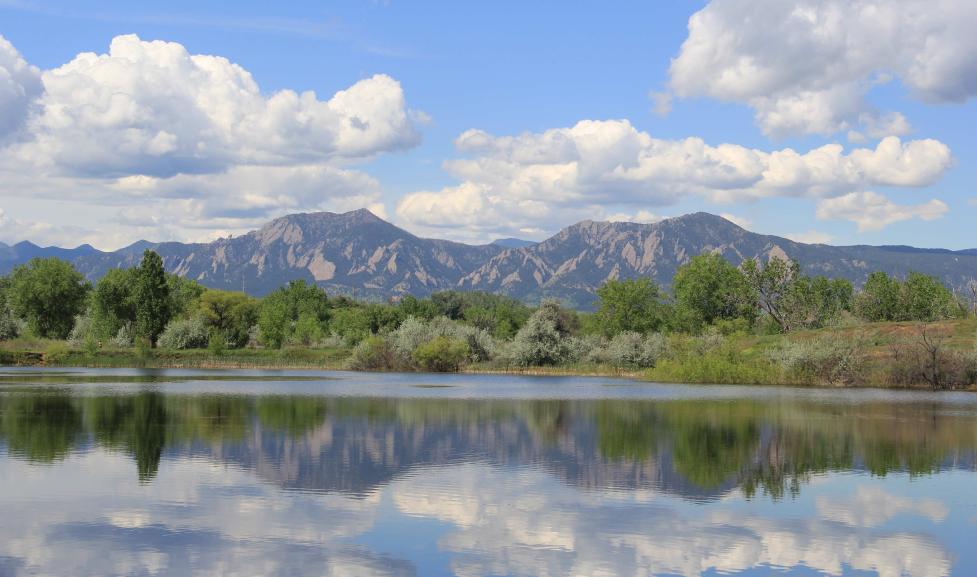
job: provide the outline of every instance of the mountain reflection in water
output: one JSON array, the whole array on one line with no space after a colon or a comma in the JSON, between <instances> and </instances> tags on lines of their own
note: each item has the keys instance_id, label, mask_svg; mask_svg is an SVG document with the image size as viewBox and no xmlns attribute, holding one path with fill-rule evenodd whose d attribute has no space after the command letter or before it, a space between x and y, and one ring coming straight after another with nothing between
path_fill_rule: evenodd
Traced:
<instances>
[{"instance_id":1,"label":"mountain reflection in water","mask_svg":"<svg viewBox=\"0 0 977 577\"><path fill-rule=\"evenodd\" d=\"M568 400L358 397L278 394L273 383L258 393L228 394L182 380L178 388L134 384L127 390L44 385L0 390L0 575L59 573L78 575L557 575L846 574L920 577L976 574L977 558L968 540L977 530L977 411L972 403L948 403L932 396L917 399L813 399L789 393L761 397Z\"/></svg>"}]
</instances>

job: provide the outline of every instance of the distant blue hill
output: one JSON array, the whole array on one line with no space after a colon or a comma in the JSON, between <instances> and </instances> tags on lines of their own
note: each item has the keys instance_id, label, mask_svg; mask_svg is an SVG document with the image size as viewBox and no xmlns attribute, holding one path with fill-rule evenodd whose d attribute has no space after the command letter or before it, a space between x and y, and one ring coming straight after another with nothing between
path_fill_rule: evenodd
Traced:
<instances>
[{"instance_id":1,"label":"distant blue hill","mask_svg":"<svg viewBox=\"0 0 977 577\"><path fill-rule=\"evenodd\" d=\"M538 244L538 242L515 238L509 237L511 238L502 238L494 240L491 244L507 248L511 248L515 249L529 247Z\"/></svg>"}]
</instances>

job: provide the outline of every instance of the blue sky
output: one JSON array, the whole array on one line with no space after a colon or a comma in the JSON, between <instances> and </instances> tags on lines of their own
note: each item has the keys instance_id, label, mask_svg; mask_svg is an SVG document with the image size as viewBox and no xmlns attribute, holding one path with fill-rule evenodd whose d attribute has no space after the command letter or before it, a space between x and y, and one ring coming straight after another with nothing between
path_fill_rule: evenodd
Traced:
<instances>
[{"instance_id":1,"label":"blue sky","mask_svg":"<svg viewBox=\"0 0 977 577\"><path fill-rule=\"evenodd\" d=\"M906 244L963 248L977 246L970 233L977 196L973 127L977 124L977 39L977 10L965 0L870 2L866 0L559 3L249 2L73 2L0 0L0 34L8 45L0 65L0 239L69 245L86 242L114 249L139 238L197 240L244 232L286 212L366 207L418 234L476 242L509 235L540 239L581 218L650 220L700 210L732 216L751 230L837 244ZM255 86L226 77L233 64L250 74ZM194 64L194 54L224 57L224 65ZM85 51L103 56L95 62L78 58ZM353 94L344 102L332 100L344 89ZM810 153L836 143L830 154Z\"/></svg>"}]
</instances>

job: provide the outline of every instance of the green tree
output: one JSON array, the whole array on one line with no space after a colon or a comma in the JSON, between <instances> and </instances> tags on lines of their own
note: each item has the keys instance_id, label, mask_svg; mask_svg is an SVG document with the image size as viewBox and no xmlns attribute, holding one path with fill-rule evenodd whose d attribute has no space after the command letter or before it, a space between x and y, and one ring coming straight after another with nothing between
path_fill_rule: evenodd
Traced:
<instances>
[{"instance_id":1,"label":"green tree","mask_svg":"<svg viewBox=\"0 0 977 577\"><path fill-rule=\"evenodd\" d=\"M667 307L661 300L662 296L657 285L648 278L639 278L624 280L609 280L597 290L598 302L598 309L595 315L595 321L605 335L609 337L624 331L632 331L642 333L657 331L663 326L667 317Z\"/></svg>"},{"instance_id":2,"label":"green tree","mask_svg":"<svg viewBox=\"0 0 977 577\"><path fill-rule=\"evenodd\" d=\"M208 325L220 333L228 346L234 348L241 347L247 344L250 328L257 322L258 314L258 302L253 298L241 292L207 289L199 296L199 311Z\"/></svg>"},{"instance_id":3,"label":"green tree","mask_svg":"<svg viewBox=\"0 0 977 577\"><path fill-rule=\"evenodd\" d=\"M751 323L756 320L757 304L755 293L751 288L744 273L730 263L718 254L704 254L693 257L690 262L680 267L673 278L673 291L677 317L686 328L695 330L706 324L712 324L720 320L746 319Z\"/></svg>"},{"instance_id":4,"label":"green tree","mask_svg":"<svg viewBox=\"0 0 977 577\"><path fill-rule=\"evenodd\" d=\"M166 273L166 281L169 288L171 317L183 316L194 312L196 303L200 296L205 292L206 288L200 284L193 280L184 278L174 274Z\"/></svg>"},{"instance_id":5,"label":"green tree","mask_svg":"<svg viewBox=\"0 0 977 577\"><path fill-rule=\"evenodd\" d=\"M906 320L927 321L933 321L956 317L959 313L959 308L953 294L940 280L935 277L915 272L910 272L902 284L901 297L901 311Z\"/></svg>"},{"instance_id":6,"label":"green tree","mask_svg":"<svg viewBox=\"0 0 977 577\"><path fill-rule=\"evenodd\" d=\"M279 348L294 335L295 325L301 316L310 317L323 328L330 317L330 303L325 291L316 285L310 285L302 280L293 281L262 299L258 313L258 325L262 342L268 347Z\"/></svg>"},{"instance_id":7,"label":"green tree","mask_svg":"<svg viewBox=\"0 0 977 577\"><path fill-rule=\"evenodd\" d=\"M895 320L899 317L900 299L900 284L898 280L881 271L877 271L870 274L858 295L854 298L854 308L855 314L864 320L874 322Z\"/></svg>"},{"instance_id":8,"label":"green tree","mask_svg":"<svg viewBox=\"0 0 977 577\"><path fill-rule=\"evenodd\" d=\"M136 306L133 294L136 281L136 269L111 269L96 283L93 294L91 306L92 315L96 330L100 337L107 338L115 336L123 326L135 324L136 318Z\"/></svg>"},{"instance_id":9,"label":"green tree","mask_svg":"<svg viewBox=\"0 0 977 577\"><path fill-rule=\"evenodd\" d=\"M790 293L799 274L799 265L796 261L773 257L761 265L756 259L747 259L741 264L741 268L751 289L757 297L760 309L770 316L778 325L782 332L789 332L792 328L793 317L790 313Z\"/></svg>"},{"instance_id":10,"label":"green tree","mask_svg":"<svg viewBox=\"0 0 977 577\"><path fill-rule=\"evenodd\" d=\"M162 259L158 253L147 249L140 264L136 269L136 275L134 287L134 299L136 310L136 334L154 346L158 337L162 333L172 314L170 288L164 268Z\"/></svg>"},{"instance_id":11,"label":"green tree","mask_svg":"<svg viewBox=\"0 0 977 577\"><path fill-rule=\"evenodd\" d=\"M853 290L851 283L844 279L828 279L822 276L813 277L797 276L783 299L782 310L791 328L819 328L827 325L838 317L842 311L850 310Z\"/></svg>"},{"instance_id":12,"label":"green tree","mask_svg":"<svg viewBox=\"0 0 977 577\"><path fill-rule=\"evenodd\" d=\"M71 264L56 258L35 258L25 265L17 267L11 275L10 300L14 313L25 320L29 328L38 336L62 339L67 337L73 327L75 317L83 311L90 286Z\"/></svg>"},{"instance_id":13,"label":"green tree","mask_svg":"<svg viewBox=\"0 0 977 577\"><path fill-rule=\"evenodd\" d=\"M870 322L889 321L932 321L956 317L960 312L960 308L953 294L940 280L935 277L911 271L903 282L882 272L872 272L859 293L854 299L854 311L861 318Z\"/></svg>"}]
</instances>

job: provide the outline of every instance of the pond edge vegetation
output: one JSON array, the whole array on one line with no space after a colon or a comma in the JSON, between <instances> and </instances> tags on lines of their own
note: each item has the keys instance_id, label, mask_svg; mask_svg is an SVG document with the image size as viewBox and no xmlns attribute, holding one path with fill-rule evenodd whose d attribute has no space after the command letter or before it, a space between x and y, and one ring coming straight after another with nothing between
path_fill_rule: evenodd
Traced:
<instances>
[{"instance_id":1,"label":"pond edge vegetation","mask_svg":"<svg viewBox=\"0 0 977 577\"><path fill-rule=\"evenodd\" d=\"M913 272L900 279L875 271L857 292L848 280L803 275L797 262L774 257L764 262L745 260L738 268L714 253L695 256L677 270L668 294L648 278L609 280L596 291L595 312L574 311L551 299L532 306L505 296L478 292L443 291L421 299L410 296L386 303L356 301L345 296L330 296L318 286L295 280L259 300L242 292L211 289L165 271L159 254L147 249L138 267L112 270L93 285L67 262L54 258L34 259L0 280L0 363L9 365L178 367L185 368L307 368L376 371L487 372L581 375L622 375L663 382L821 386L861 386L973 389L977 383L977 282L972 282L971 295L954 294L938 278Z\"/></svg>"}]
</instances>

